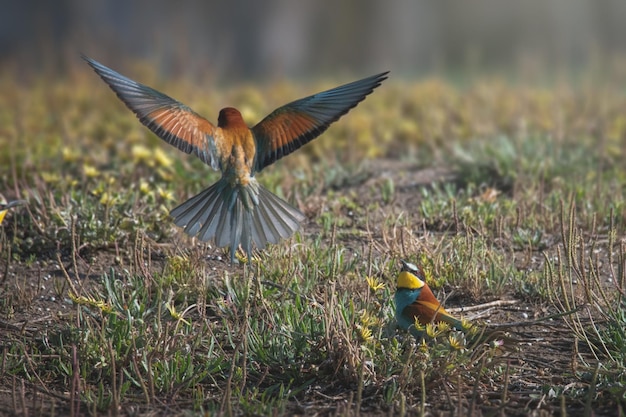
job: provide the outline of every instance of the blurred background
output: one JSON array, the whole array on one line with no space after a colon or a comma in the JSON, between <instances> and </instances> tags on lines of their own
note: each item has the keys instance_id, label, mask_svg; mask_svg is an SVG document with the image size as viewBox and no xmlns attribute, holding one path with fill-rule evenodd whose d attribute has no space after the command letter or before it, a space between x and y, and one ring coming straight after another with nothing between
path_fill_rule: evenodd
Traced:
<instances>
[{"instance_id":1,"label":"blurred background","mask_svg":"<svg viewBox=\"0 0 626 417\"><path fill-rule=\"evenodd\" d=\"M80 51L120 70L127 60L143 60L153 64L161 76L204 76L208 73L220 78L232 80L314 76L336 76L345 72L363 75L382 70L392 70L394 76L407 77L432 73L445 74L500 73L513 76L534 77L556 72L600 71L607 67L621 67L614 62L626 53L626 0L535 0L513 1L491 0L405 0L383 1L372 0L304 1L279 0L257 1L233 0L228 1L104 0L40 0L18 1L2 0L0 19L0 65L13 66L16 72L39 71L61 74L78 63Z\"/></svg>"}]
</instances>

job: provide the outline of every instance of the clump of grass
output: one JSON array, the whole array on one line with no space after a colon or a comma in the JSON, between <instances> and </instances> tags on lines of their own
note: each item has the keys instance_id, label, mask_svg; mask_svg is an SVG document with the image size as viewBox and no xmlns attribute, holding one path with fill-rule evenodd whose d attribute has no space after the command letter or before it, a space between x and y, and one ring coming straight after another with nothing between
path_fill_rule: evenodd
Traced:
<instances>
[{"instance_id":1,"label":"clump of grass","mask_svg":"<svg viewBox=\"0 0 626 417\"><path fill-rule=\"evenodd\" d=\"M562 226L561 237L563 250L558 250L555 258L546 258L543 289L558 311L569 314L563 318L571 331L576 346L572 360L573 370L577 376L588 388L580 394L586 400L586 408L589 412L597 396L608 396L618 402L622 401L625 393L626 353L624 346L626 324L624 312L624 297L626 293L626 282L622 265L626 256L624 245L618 244L615 239L617 235L614 222L607 224L608 246L601 248L596 228L589 237L576 225L577 220L576 203L572 200L566 207L565 203L561 208ZM598 255L603 250L608 251L608 265L604 266ZM603 279L601 275L604 269L608 272L608 279Z\"/></svg>"}]
</instances>

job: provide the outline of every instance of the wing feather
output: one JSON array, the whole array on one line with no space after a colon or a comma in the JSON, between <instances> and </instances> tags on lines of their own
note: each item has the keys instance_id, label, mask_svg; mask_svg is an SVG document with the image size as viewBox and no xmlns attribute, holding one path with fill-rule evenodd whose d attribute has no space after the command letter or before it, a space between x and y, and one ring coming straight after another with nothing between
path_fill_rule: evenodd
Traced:
<instances>
[{"instance_id":1,"label":"wing feather","mask_svg":"<svg viewBox=\"0 0 626 417\"><path fill-rule=\"evenodd\" d=\"M258 171L296 150L321 134L335 121L359 103L386 79L389 72L385 72L295 101L278 108L256 125L252 129L256 142L257 151L255 170Z\"/></svg>"},{"instance_id":2,"label":"wing feather","mask_svg":"<svg viewBox=\"0 0 626 417\"><path fill-rule=\"evenodd\" d=\"M219 169L219 156L215 142L218 135L218 128L201 116L185 105L156 90L132 80L90 58L83 56L83 58L138 118L140 122L162 139L186 153L193 153L214 169Z\"/></svg>"}]
</instances>

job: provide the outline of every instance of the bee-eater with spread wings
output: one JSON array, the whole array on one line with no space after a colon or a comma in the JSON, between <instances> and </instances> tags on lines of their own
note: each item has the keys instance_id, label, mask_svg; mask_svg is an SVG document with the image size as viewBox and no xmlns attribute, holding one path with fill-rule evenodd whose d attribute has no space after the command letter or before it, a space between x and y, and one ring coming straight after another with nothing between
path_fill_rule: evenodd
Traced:
<instances>
[{"instance_id":1,"label":"bee-eater with spread wings","mask_svg":"<svg viewBox=\"0 0 626 417\"><path fill-rule=\"evenodd\" d=\"M418 321L422 326L431 323L446 322L458 330L464 330L462 322L447 312L436 298L427 284L422 270L417 266L408 262L402 261L402 267L397 282L397 290L395 294L396 314L396 319L399 325L404 329L408 329Z\"/></svg>"},{"instance_id":2,"label":"bee-eater with spread wings","mask_svg":"<svg viewBox=\"0 0 626 417\"><path fill-rule=\"evenodd\" d=\"M252 250L252 241L261 250L268 243L276 243L291 236L299 227L305 215L258 184L255 174L284 156L288 155L324 132L331 124L358 104L387 78L387 72L379 74L297 100L276 109L252 128L248 128L237 108L226 107L219 112L216 126L183 104L160 92L134 81L83 55L87 62L146 127L162 139L186 153L192 153L214 169L221 171L223 177L214 184L172 210L171 215L176 225L183 227L186 233L203 241L213 240L218 247L230 246L232 264L237 248L241 245L250 258Z\"/></svg>"}]
</instances>

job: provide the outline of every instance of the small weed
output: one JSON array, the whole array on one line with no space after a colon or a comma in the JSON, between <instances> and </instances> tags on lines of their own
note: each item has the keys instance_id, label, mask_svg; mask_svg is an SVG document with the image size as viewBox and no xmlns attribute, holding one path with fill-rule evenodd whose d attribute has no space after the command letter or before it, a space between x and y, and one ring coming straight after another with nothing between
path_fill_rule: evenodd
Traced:
<instances>
[{"instance_id":1,"label":"small weed","mask_svg":"<svg viewBox=\"0 0 626 417\"><path fill-rule=\"evenodd\" d=\"M381 190L381 197L384 203L387 204L391 203L394 196L394 182L392 178L387 178L382 181L380 188Z\"/></svg>"}]
</instances>

